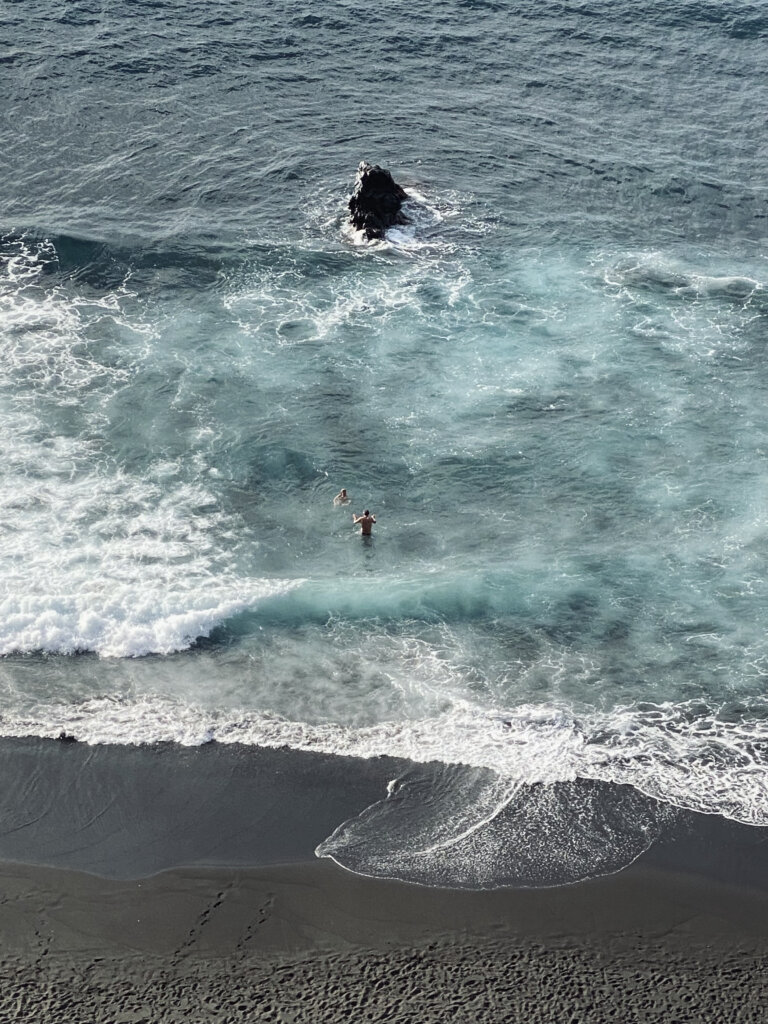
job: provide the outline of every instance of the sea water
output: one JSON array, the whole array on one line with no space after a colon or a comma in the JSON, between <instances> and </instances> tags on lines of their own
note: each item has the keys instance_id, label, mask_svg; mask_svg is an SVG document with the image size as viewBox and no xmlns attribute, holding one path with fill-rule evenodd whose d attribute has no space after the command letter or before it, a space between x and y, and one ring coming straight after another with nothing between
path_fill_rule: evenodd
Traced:
<instances>
[{"instance_id":1,"label":"sea water","mask_svg":"<svg viewBox=\"0 0 768 1024\"><path fill-rule=\"evenodd\" d=\"M388 753L422 765L318 849L356 870L443 884L486 885L510 875L534 884L610 870L649 844L664 815L680 807L768 825L768 554L768 282L764 112L768 106L768 13L745 0L592 3L392 0L377 8L336 0L315 8L300 2L32 0L3 8L0 265L0 735L71 735L89 743L216 742L295 747L368 758ZM408 191L408 224L366 244L347 227L346 205L360 159L382 163ZM371 541L362 540L351 519L368 507L378 518ZM332 504L342 486L352 503Z\"/></svg>"}]
</instances>

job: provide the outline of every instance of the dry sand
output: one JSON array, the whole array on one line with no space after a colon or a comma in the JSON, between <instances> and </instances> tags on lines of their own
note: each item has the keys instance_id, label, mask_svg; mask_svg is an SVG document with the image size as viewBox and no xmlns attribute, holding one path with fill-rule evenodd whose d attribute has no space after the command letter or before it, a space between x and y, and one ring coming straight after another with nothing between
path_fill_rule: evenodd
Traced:
<instances>
[{"instance_id":1,"label":"dry sand","mask_svg":"<svg viewBox=\"0 0 768 1024\"><path fill-rule=\"evenodd\" d=\"M180 870L133 882L109 880L74 872L7 864L0 870L3 897L0 918L0 1021L29 1022L324 1022L524 1022L587 1024L591 1022L761 1022L768 1019L768 990L764 973L768 948L768 901L763 893L656 870L633 868L609 878L550 890L454 892L358 878L325 861L301 865L244 871Z\"/></svg>"}]
</instances>

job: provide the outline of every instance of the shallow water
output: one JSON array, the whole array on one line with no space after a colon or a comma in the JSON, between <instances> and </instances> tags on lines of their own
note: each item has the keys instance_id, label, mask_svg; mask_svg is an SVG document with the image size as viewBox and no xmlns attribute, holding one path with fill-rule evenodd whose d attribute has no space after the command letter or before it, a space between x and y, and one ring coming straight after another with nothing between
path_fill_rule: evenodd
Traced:
<instances>
[{"instance_id":1,"label":"shallow water","mask_svg":"<svg viewBox=\"0 0 768 1024\"><path fill-rule=\"evenodd\" d=\"M766 412L763 349L768 308L763 133L768 19L751 3L589 4L398 3L367 15L362 47L357 6L337 2L317 14L298 4L173 3L12 6L0 19L6 40L3 191L8 199L0 228L0 468L1 474L0 729L5 735L70 733L90 742L235 741L375 756L385 753L431 764L439 814L388 822L411 783L372 814L378 870L412 877L409 861L455 819L454 849L517 807L521 786L585 780L626 784L666 806L711 811L756 824L768 824L766 777ZM345 228L345 206L358 160L382 162L409 191L409 226L366 246ZM378 517L372 544L356 536L349 515L369 507ZM577 799L559 808L562 835L586 814ZM418 879L443 876L444 866L422 854ZM481 884L492 883L495 856L464 858L484 865ZM342 485L353 498L348 509L331 504Z\"/></svg>"}]
</instances>

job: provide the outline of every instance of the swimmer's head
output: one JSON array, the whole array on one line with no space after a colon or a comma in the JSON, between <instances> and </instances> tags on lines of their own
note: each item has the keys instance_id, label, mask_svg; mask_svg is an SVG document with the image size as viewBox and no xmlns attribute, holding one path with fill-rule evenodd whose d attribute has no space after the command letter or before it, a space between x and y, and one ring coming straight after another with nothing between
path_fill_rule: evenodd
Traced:
<instances>
[{"instance_id":1,"label":"swimmer's head","mask_svg":"<svg viewBox=\"0 0 768 1024\"><path fill-rule=\"evenodd\" d=\"M367 516L371 513L368 512L370 511L366 509L364 512L364 515Z\"/></svg>"}]
</instances>

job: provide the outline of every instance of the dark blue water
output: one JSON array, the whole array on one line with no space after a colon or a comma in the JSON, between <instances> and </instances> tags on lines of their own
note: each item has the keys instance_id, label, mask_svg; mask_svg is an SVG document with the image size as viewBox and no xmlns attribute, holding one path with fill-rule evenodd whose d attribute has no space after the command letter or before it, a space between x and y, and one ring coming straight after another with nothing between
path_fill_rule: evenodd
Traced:
<instances>
[{"instance_id":1,"label":"dark blue water","mask_svg":"<svg viewBox=\"0 0 768 1024\"><path fill-rule=\"evenodd\" d=\"M768 19L759 3L390 3L378 11L348 4L175 3L8 3L0 14L2 109L0 257L0 535L0 727L5 734L74 735L91 742L236 741L376 756L385 752L444 767L426 802L421 781L406 783L325 851L361 870L429 879L452 865L463 884L489 884L533 783L627 782L628 804L611 808L611 848L625 861L655 834L660 810L639 816L634 795L761 824L768 821L766 759L768 423L765 374L767 194L764 145ZM386 165L409 192L409 224L382 243L362 244L346 226L346 202L361 158ZM601 834L587 788L568 806L546 805L547 822L587 821ZM599 842L585 843L575 873L609 869ZM350 518L367 507L378 516L372 544L361 543ZM544 813L540 800L514 842ZM344 485L352 505L331 503Z\"/></svg>"}]
</instances>

